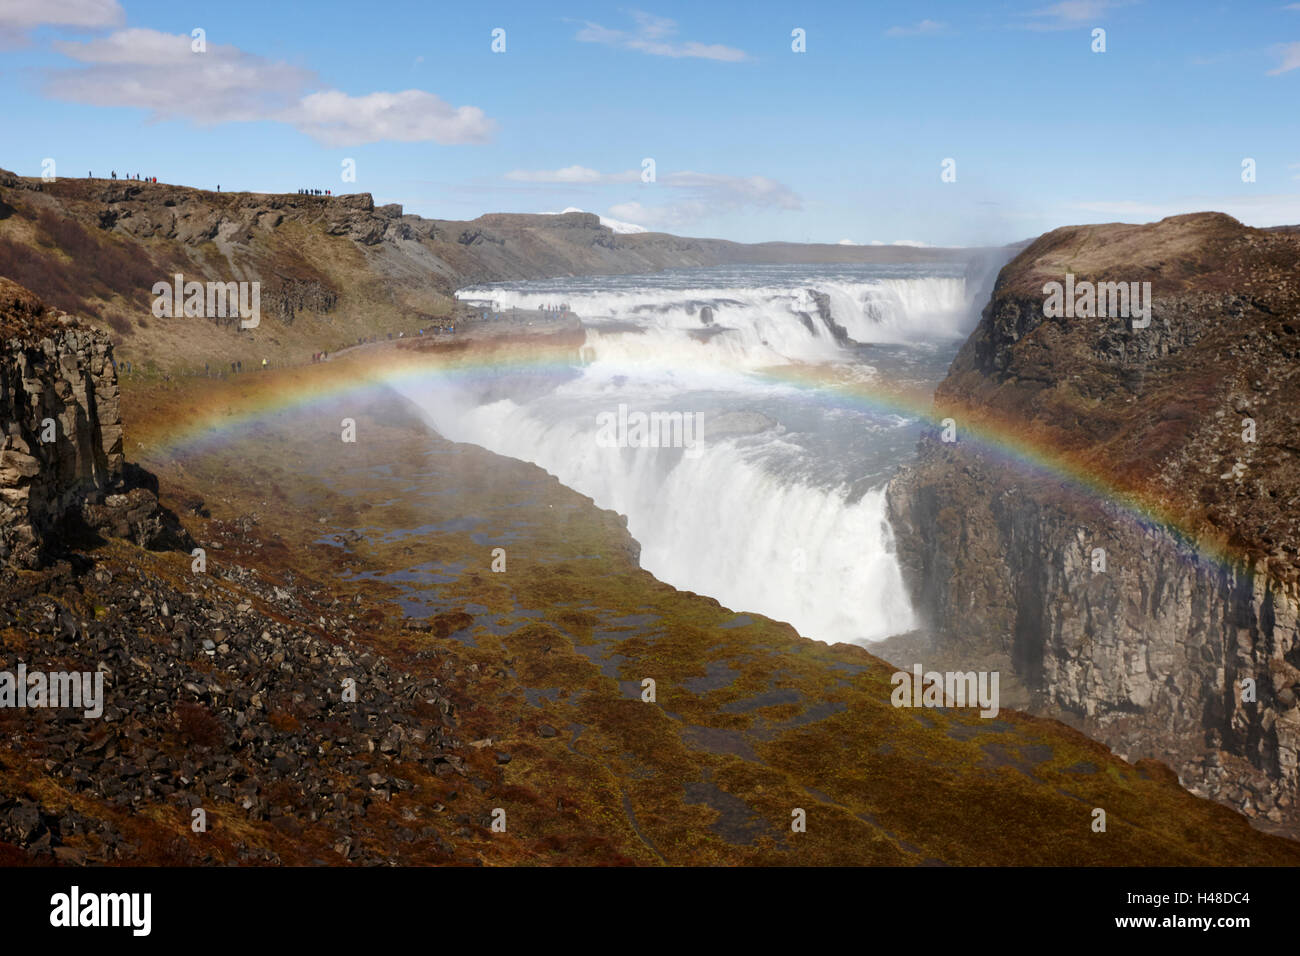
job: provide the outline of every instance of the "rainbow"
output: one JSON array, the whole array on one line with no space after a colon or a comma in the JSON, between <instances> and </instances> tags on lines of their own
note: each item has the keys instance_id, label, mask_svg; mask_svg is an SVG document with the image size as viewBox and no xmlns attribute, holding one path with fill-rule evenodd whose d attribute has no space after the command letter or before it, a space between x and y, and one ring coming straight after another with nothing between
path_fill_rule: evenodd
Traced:
<instances>
[{"instance_id":1,"label":"rainbow","mask_svg":"<svg viewBox=\"0 0 1300 956\"><path fill-rule=\"evenodd\" d=\"M392 360L381 363L346 353L325 365L298 366L266 373L247 372L234 382L245 387L241 394L218 386L210 408L149 436L149 447L159 454L178 455L211 447L244 429L283 414L302 412L329 403L377 396L388 390L407 391L434 381L456 388L517 372L563 377L578 366L573 348L543 347L451 350L402 348L393 350ZM847 380L833 366L795 365L748 372L752 379L794 390L807 400L872 416L899 416L923 422L937 431L950 416L959 422L959 442L975 447L982 455L1026 475L1049 480L1100 505L1106 511L1147 531L1167 532L1186 557L1218 570L1240 569L1243 559L1220 541L1201 536L1164 503L1125 487L1107 474L1033 438L1022 429L949 410L937 410L928 394L908 393L882 387L869 381Z\"/></svg>"}]
</instances>

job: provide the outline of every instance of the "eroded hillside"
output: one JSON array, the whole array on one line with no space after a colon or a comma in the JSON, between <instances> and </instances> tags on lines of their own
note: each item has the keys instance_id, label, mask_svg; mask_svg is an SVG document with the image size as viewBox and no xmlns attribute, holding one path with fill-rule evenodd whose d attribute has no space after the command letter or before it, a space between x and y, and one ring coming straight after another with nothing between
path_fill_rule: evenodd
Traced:
<instances>
[{"instance_id":1,"label":"eroded hillside","mask_svg":"<svg viewBox=\"0 0 1300 956\"><path fill-rule=\"evenodd\" d=\"M1189 785L1248 811L1265 826L1296 827L1297 747L1300 743L1300 648L1297 625L1300 531L1300 237L1292 230L1253 230L1220 213L1172 217L1153 224L1060 228L1036 240L1004 269L982 319L936 394L936 417L952 416L964 438L945 444L937 432L922 442L919 460L890 486L891 512L914 597L937 633L936 643L893 652L1011 667L1033 695L1036 711L1064 715L1123 754L1169 758ZM1133 318L1045 317L1046 283L1063 281L1068 272L1077 281L1150 282L1154 302L1150 327L1135 327Z\"/></svg>"},{"instance_id":2,"label":"eroded hillside","mask_svg":"<svg viewBox=\"0 0 1300 956\"><path fill-rule=\"evenodd\" d=\"M454 320L453 290L476 282L585 274L644 273L663 269L734 263L964 261L971 253L959 250L768 243L752 245L655 233L622 235L605 228L594 214L533 215L489 214L469 222L428 219L403 213L401 205L376 206L368 193L334 196L214 192L173 185L121 180L65 179L47 183L0 170L0 271L59 308L89 316L111 330L120 358L136 367L174 373L217 374L235 362L251 369L267 358L276 364L301 364L317 351L335 352L364 338L407 335ZM172 281L177 273L190 282L259 282L262 320L257 328L241 330L239 317L157 318L152 313L154 283Z\"/></svg>"}]
</instances>

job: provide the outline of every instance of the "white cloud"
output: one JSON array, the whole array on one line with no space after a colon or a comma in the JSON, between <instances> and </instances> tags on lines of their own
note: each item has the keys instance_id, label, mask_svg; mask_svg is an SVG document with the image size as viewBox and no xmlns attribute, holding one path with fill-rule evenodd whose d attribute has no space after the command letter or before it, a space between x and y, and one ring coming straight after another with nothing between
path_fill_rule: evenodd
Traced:
<instances>
[{"instance_id":1,"label":"white cloud","mask_svg":"<svg viewBox=\"0 0 1300 956\"><path fill-rule=\"evenodd\" d=\"M1300 67L1300 42L1294 42L1274 47L1280 58L1280 65L1275 69L1268 71L1268 75L1278 75Z\"/></svg>"},{"instance_id":2,"label":"white cloud","mask_svg":"<svg viewBox=\"0 0 1300 956\"><path fill-rule=\"evenodd\" d=\"M921 248L929 247L930 244L922 241L912 240L895 240L889 243L877 240L873 240L868 244L872 246L895 246Z\"/></svg>"},{"instance_id":3,"label":"white cloud","mask_svg":"<svg viewBox=\"0 0 1300 956\"><path fill-rule=\"evenodd\" d=\"M1028 29L1039 30L1060 30L1095 24L1093 22L1117 7L1125 5L1125 0L1064 0L1047 7L1034 10L1029 13L1030 20L1025 25Z\"/></svg>"},{"instance_id":4,"label":"white cloud","mask_svg":"<svg viewBox=\"0 0 1300 956\"><path fill-rule=\"evenodd\" d=\"M610 214L624 219L632 219L650 223L650 229L670 229L704 218L708 213L708 208L698 203L672 203L665 206L643 206L640 202L616 203L610 207Z\"/></svg>"},{"instance_id":5,"label":"white cloud","mask_svg":"<svg viewBox=\"0 0 1300 956\"><path fill-rule=\"evenodd\" d=\"M504 174L504 179L518 183L535 184L550 191L569 195L588 193L596 187L636 184L638 197L609 206L610 216L628 224L643 223L649 228L658 229L683 226L716 215L757 208L798 210L803 208L802 198L783 183L764 176L734 176L696 172L688 170L660 174L655 183L642 183L640 169L606 172L578 164L553 170L513 170Z\"/></svg>"},{"instance_id":6,"label":"white cloud","mask_svg":"<svg viewBox=\"0 0 1300 956\"><path fill-rule=\"evenodd\" d=\"M554 170L515 170L505 174L505 178L514 181L535 183L576 184L625 183L640 181L640 172L636 170L609 174L601 173L596 170L577 165Z\"/></svg>"},{"instance_id":7,"label":"white cloud","mask_svg":"<svg viewBox=\"0 0 1300 956\"><path fill-rule=\"evenodd\" d=\"M646 222L657 228L682 226L712 215L750 208L802 209L802 199L784 184L763 176L741 177L685 171L678 171L659 176L657 183L641 186L644 195L662 194L667 201L648 206L639 200L620 203L610 207L612 215L637 222ZM607 174L579 164L554 170L516 170L506 173L504 178L517 182L571 186L588 186L641 183L641 171L636 169Z\"/></svg>"},{"instance_id":8,"label":"white cloud","mask_svg":"<svg viewBox=\"0 0 1300 956\"><path fill-rule=\"evenodd\" d=\"M856 246L860 244L850 239L845 238L840 240L837 244L841 245L850 246Z\"/></svg>"},{"instance_id":9,"label":"white cloud","mask_svg":"<svg viewBox=\"0 0 1300 956\"><path fill-rule=\"evenodd\" d=\"M1197 197L1156 202L1142 202L1127 200L1082 202L1070 204L1067 209L1080 210L1106 216L1121 217L1126 221L1152 221L1171 216L1197 212L1214 211L1223 212L1250 226L1259 227L1300 224L1300 194L1252 194L1212 197ZM1070 221L1068 214L1060 219Z\"/></svg>"},{"instance_id":10,"label":"white cloud","mask_svg":"<svg viewBox=\"0 0 1300 956\"><path fill-rule=\"evenodd\" d=\"M205 53L193 53L189 34L172 35L149 29L133 28L90 41L57 43L56 48L87 67L55 71L48 79L45 91L56 98L98 106L147 109L154 120L186 118L203 125L264 119L292 104L314 77L309 71L252 55L228 45L209 44Z\"/></svg>"},{"instance_id":11,"label":"white cloud","mask_svg":"<svg viewBox=\"0 0 1300 956\"><path fill-rule=\"evenodd\" d=\"M352 96L339 91L318 92L307 96L280 118L327 146L351 146L380 141L405 142L433 141L444 144L465 144L482 143L489 140L496 125L479 108L470 106L454 107L434 94L414 89L400 92L376 92L361 96Z\"/></svg>"},{"instance_id":12,"label":"white cloud","mask_svg":"<svg viewBox=\"0 0 1300 956\"><path fill-rule=\"evenodd\" d=\"M925 35L942 32L946 27L947 23L924 19L913 26L894 26L885 31L886 36L895 37Z\"/></svg>"},{"instance_id":13,"label":"white cloud","mask_svg":"<svg viewBox=\"0 0 1300 956\"><path fill-rule=\"evenodd\" d=\"M328 146L348 146L383 140L408 142L475 143L488 139L495 125L476 106L455 107L425 91L377 92L357 97L335 90L303 93L319 82L311 71L251 54L229 45L208 44L205 52L192 52L190 36L132 27L92 41L57 43L58 50L86 66L52 72L45 91L56 98L98 106L147 109L152 120L187 119L202 126L245 121L273 121L287 123Z\"/></svg>"},{"instance_id":14,"label":"white cloud","mask_svg":"<svg viewBox=\"0 0 1300 956\"><path fill-rule=\"evenodd\" d=\"M671 39L677 33L678 27L676 21L634 10L631 15L636 22L635 31L614 30L586 20L584 26L575 36L575 40L636 50L647 54L675 58L700 58L726 62L739 62L749 58L743 50L719 44L705 44L693 41L677 42Z\"/></svg>"},{"instance_id":15,"label":"white cloud","mask_svg":"<svg viewBox=\"0 0 1300 956\"><path fill-rule=\"evenodd\" d=\"M802 199L785 185L763 176L739 177L683 171L660 177L657 184L645 186L648 191L662 186L673 198L665 203L649 206L639 201L624 202L609 208L612 215L662 228L683 226L711 216L755 208L802 209Z\"/></svg>"},{"instance_id":16,"label":"white cloud","mask_svg":"<svg viewBox=\"0 0 1300 956\"><path fill-rule=\"evenodd\" d=\"M175 35L145 28L129 28L113 32L105 37L79 42L58 42L53 45L66 55L84 63L95 64L128 65L151 64L170 69L182 64L198 62L199 55L191 49L192 37L184 34ZM233 46L213 46L210 56L225 67L233 58L242 58L251 61L259 59L243 53Z\"/></svg>"},{"instance_id":17,"label":"white cloud","mask_svg":"<svg viewBox=\"0 0 1300 956\"><path fill-rule=\"evenodd\" d=\"M47 25L52 26L86 29L100 29L116 26L124 22L124 11L116 0L0 0L0 30L28 30Z\"/></svg>"},{"instance_id":18,"label":"white cloud","mask_svg":"<svg viewBox=\"0 0 1300 956\"><path fill-rule=\"evenodd\" d=\"M702 201L734 206L739 205L773 206L785 209L802 209L802 201L792 190L777 181L761 176L740 177L683 171L671 173L660 178L659 182L670 188L685 191Z\"/></svg>"}]
</instances>

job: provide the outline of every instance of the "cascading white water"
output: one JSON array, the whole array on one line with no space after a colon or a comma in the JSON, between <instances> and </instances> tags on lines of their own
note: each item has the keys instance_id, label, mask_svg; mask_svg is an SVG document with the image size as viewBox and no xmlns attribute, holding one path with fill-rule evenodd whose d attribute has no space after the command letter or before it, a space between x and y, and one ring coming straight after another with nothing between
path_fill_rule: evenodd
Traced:
<instances>
[{"instance_id":1,"label":"cascading white water","mask_svg":"<svg viewBox=\"0 0 1300 956\"><path fill-rule=\"evenodd\" d=\"M647 330L682 332L711 326L732 331L754 364L770 364L781 359L799 361L842 361L831 326L822 319L815 293L824 293L829 299L831 321L844 329L852 340L861 343L896 343L965 336L972 309L964 276L919 276L868 280L825 279L798 286L645 288L571 292L564 299L573 311L585 317L614 317L635 322ZM489 299L497 310L534 309L557 302L557 292L482 287L461 292L466 299ZM708 307L712 318L706 323L700 315Z\"/></svg>"},{"instance_id":2,"label":"cascading white water","mask_svg":"<svg viewBox=\"0 0 1300 956\"><path fill-rule=\"evenodd\" d=\"M549 419L508 399L466 409L429 389L414 397L441 435L537 464L604 507L628 516L629 532L642 544L641 565L667 584L711 595L733 609L754 611L796 624L801 633L829 641L875 641L915 625L893 550L892 534L886 520L883 488L872 489L853 502L845 486L822 488L776 473L763 465L780 436L709 439L706 412L704 444L696 449L599 447L595 417Z\"/></svg>"},{"instance_id":3,"label":"cascading white water","mask_svg":"<svg viewBox=\"0 0 1300 956\"><path fill-rule=\"evenodd\" d=\"M971 311L965 278L957 277L926 277L900 279L884 278L868 284L825 283L822 290L831 296L833 316L857 342L899 343L963 336L969 330L962 327Z\"/></svg>"},{"instance_id":4,"label":"cascading white water","mask_svg":"<svg viewBox=\"0 0 1300 956\"><path fill-rule=\"evenodd\" d=\"M499 380L490 396L437 381L407 391L436 430L448 438L535 463L600 505L626 515L645 568L667 583L716 597L723 604L790 622L804 635L828 641L871 642L915 627L886 518L883 483L914 443L916 422L800 393L754 373L762 367L795 363L835 363L857 381L917 371L937 379L970 312L963 278L950 275L880 275L812 274L777 283L758 267L749 275L729 271L716 283L698 281L710 273L543 282L464 290L462 298L492 301L491 310L530 309L563 302L590 323L577 374L543 395L501 397ZM602 447L597 418L620 407L701 417L705 437L696 447ZM909 350L906 342L952 341L948 351ZM836 325L858 342L903 343L870 349L836 338Z\"/></svg>"}]
</instances>

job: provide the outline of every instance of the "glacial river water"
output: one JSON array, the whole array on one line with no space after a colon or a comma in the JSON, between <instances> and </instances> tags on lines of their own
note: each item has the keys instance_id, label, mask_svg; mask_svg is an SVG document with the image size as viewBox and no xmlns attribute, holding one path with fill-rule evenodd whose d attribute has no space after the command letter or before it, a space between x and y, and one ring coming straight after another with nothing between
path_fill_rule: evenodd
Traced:
<instances>
[{"instance_id":1,"label":"glacial river water","mask_svg":"<svg viewBox=\"0 0 1300 956\"><path fill-rule=\"evenodd\" d=\"M642 566L668 584L709 595L737 611L755 611L792 624L806 637L866 644L911 629L916 623L901 578L884 503L885 482L912 456L923 421L913 410L890 399L898 390L929 395L977 319L984 278L970 279L960 263L892 266L779 266L678 270L649 275L546 280L469 288L457 294L490 312L567 303L586 325L586 342L572 366L528 375L515 370L452 385L442 381L409 388L408 395L443 436L535 463L601 505L627 515L629 530L640 543ZM678 424L689 421L703 430L686 433Z\"/></svg>"}]
</instances>

